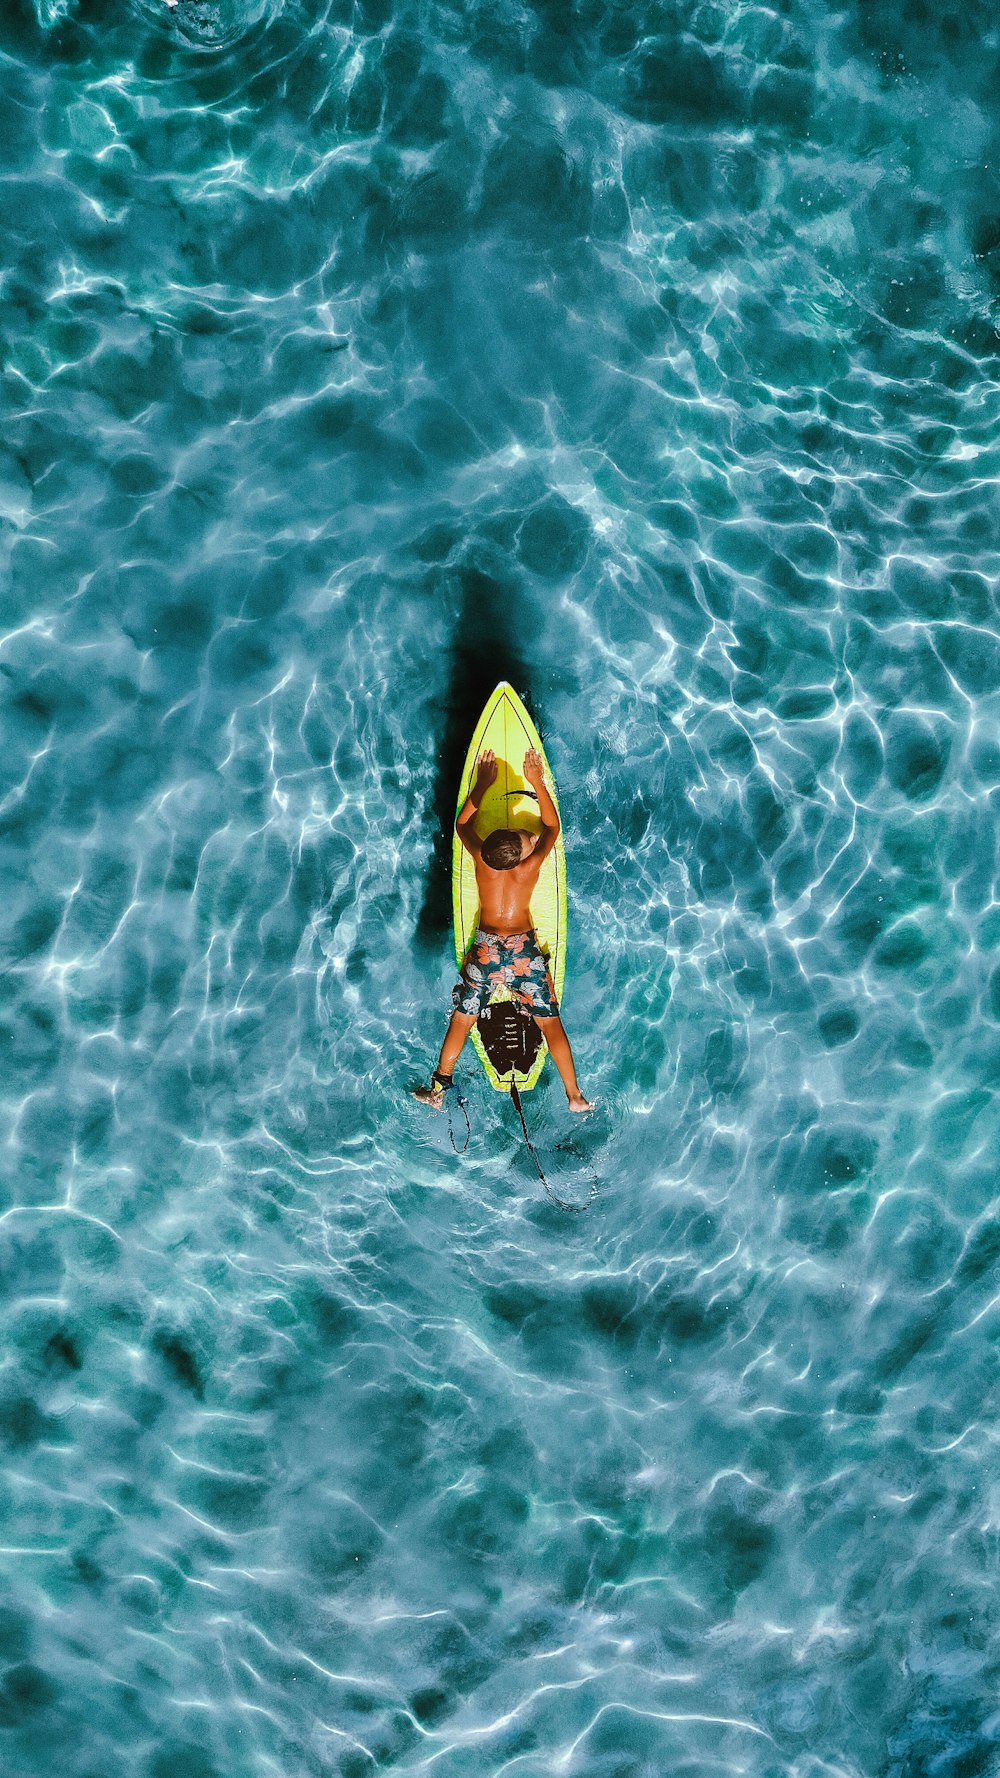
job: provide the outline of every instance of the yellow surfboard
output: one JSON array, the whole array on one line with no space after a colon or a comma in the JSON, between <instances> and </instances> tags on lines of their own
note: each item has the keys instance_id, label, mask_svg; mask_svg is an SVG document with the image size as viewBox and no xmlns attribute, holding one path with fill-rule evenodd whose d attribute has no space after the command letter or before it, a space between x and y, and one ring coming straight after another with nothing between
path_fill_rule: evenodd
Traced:
<instances>
[{"instance_id":1,"label":"yellow surfboard","mask_svg":"<svg viewBox=\"0 0 1000 1778\"><path fill-rule=\"evenodd\" d=\"M558 810L555 783L539 735L521 699L509 684L502 681L491 695L474 732L460 780L457 809L461 809L475 782L480 755L492 748L499 767L497 779L485 795L476 816L476 830L481 839L500 826L537 833L541 826L537 802L527 786L522 770L525 753L533 747L543 757L547 787ZM502 990L490 1003L470 1033L492 1087L509 1093L513 1079L521 1092L537 1084L548 1049L534 1020L519 1012L511 994ZM561 1001L565 969L566 933L566 880L563 836L561 830L554 848L544 862L531 901L531 917L558 997ZM474 858L462 845L456 833L453 838L453 903L456 958L461 968L478 924L479 905Z\"/></svg>"}]
</instances>

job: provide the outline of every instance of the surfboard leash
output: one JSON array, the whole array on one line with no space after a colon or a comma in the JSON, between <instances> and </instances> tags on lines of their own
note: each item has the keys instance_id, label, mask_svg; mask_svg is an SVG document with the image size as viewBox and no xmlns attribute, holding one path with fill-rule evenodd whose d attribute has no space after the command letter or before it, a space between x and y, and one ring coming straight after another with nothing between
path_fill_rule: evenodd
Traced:
<instances>
[{"instance_id":1,"label":"surfboard leash","mask_svg":"<svg viewBox=\"0 0 1000 1778\"><path fill-rule=\"evenodd\" d=\"M462 1110L466 1125L466 1133L463 1145L459 1148L455 1139L450 1098L449 1094L445 1092L445 1103L448 1119L449 1135L454 1152L458 1155L464 1154L468 1147L471 1136L471 1125L468 1112L466 1096L457 1087L453 1087L455 1101Z\"/></svg>"},{"instance_id":2,"label":"surfboard leash","mask_svg":"<svg viewBox=\"0 0 1000 1778\"><path fill-rule=\"evenodd\" d=\"M580 1214L589 1209L597 1195L598 1185L596 1178L592 1178L587 1202L580 1204L575 1204L561 1198L549 1184L528 1131L521 1100L514 1074L511 1070L511 1098L520 1121L524 1139L546 1193L551 1201L560 1209L569 1213Z\"/></svg>"}]
</instances>

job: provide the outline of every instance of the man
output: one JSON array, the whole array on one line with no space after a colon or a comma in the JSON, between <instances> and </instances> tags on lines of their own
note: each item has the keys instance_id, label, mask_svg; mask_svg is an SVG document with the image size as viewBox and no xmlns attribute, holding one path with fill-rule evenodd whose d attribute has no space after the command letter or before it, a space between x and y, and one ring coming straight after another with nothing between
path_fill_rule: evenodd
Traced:
<instances>
[{"instance_id":1,"label":"man","mask_svg":"<svg viewBox=\"0 0 1000 1778\"><path fill-rule=\"evenodd\" d=\"M553 985L531 921L530 900L543 862L552 850L560 830L559 816L546 786L542 758L533 748L524 757L523 776L536 792L542 824L538 835L499 828L481 841L475 830L475 817L482 798L499 774L495 754L487 750L480 759L476 782L457 818L456 830L463 846L473 855L480 906L480 922L453 993L454 1010L430 1087L415 1088L414 1097L429 1108L441 1110L455 1065L470 1030L495 989L505 986L538 1024L566 1090L569 1110L580 1113L594 1109L580 1091L568 1039L562 1025Z\"/></svg>"}]
</instances>

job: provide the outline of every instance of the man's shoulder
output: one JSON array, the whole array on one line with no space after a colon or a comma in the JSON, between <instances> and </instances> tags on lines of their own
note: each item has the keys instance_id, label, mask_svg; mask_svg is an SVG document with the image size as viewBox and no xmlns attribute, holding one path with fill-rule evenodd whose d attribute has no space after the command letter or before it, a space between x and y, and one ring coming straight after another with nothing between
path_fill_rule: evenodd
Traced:
<instances>
[{"instance_id":1,"label":"man's shoulder","mask_svg":"<svg viewBox=\"0 0 1000 1778\"><path fill-rule=\"evenodd\" d=\"M533 881L539 874L543 860L536 852L532 852L515 867L514 874L524 881Z\"/></svg>"}]
</instances>

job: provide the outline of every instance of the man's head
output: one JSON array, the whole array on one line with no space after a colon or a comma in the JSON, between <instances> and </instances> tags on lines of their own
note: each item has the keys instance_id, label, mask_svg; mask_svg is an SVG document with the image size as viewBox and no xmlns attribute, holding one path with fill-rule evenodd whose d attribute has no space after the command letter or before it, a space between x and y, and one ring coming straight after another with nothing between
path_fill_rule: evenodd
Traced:
<instances>
[{"instance_id":1,"label":"man's head","mask_svg":"<svg viewBox=\"0 0 1000 1778\"><path fill-rule=\"evenodd\" d=\"M522 836L520 832L504 829L496 829L482 841L481 854L483 861L490 869L498 871L511 869L522 861Z\"/></svg>"}]
</instances>

